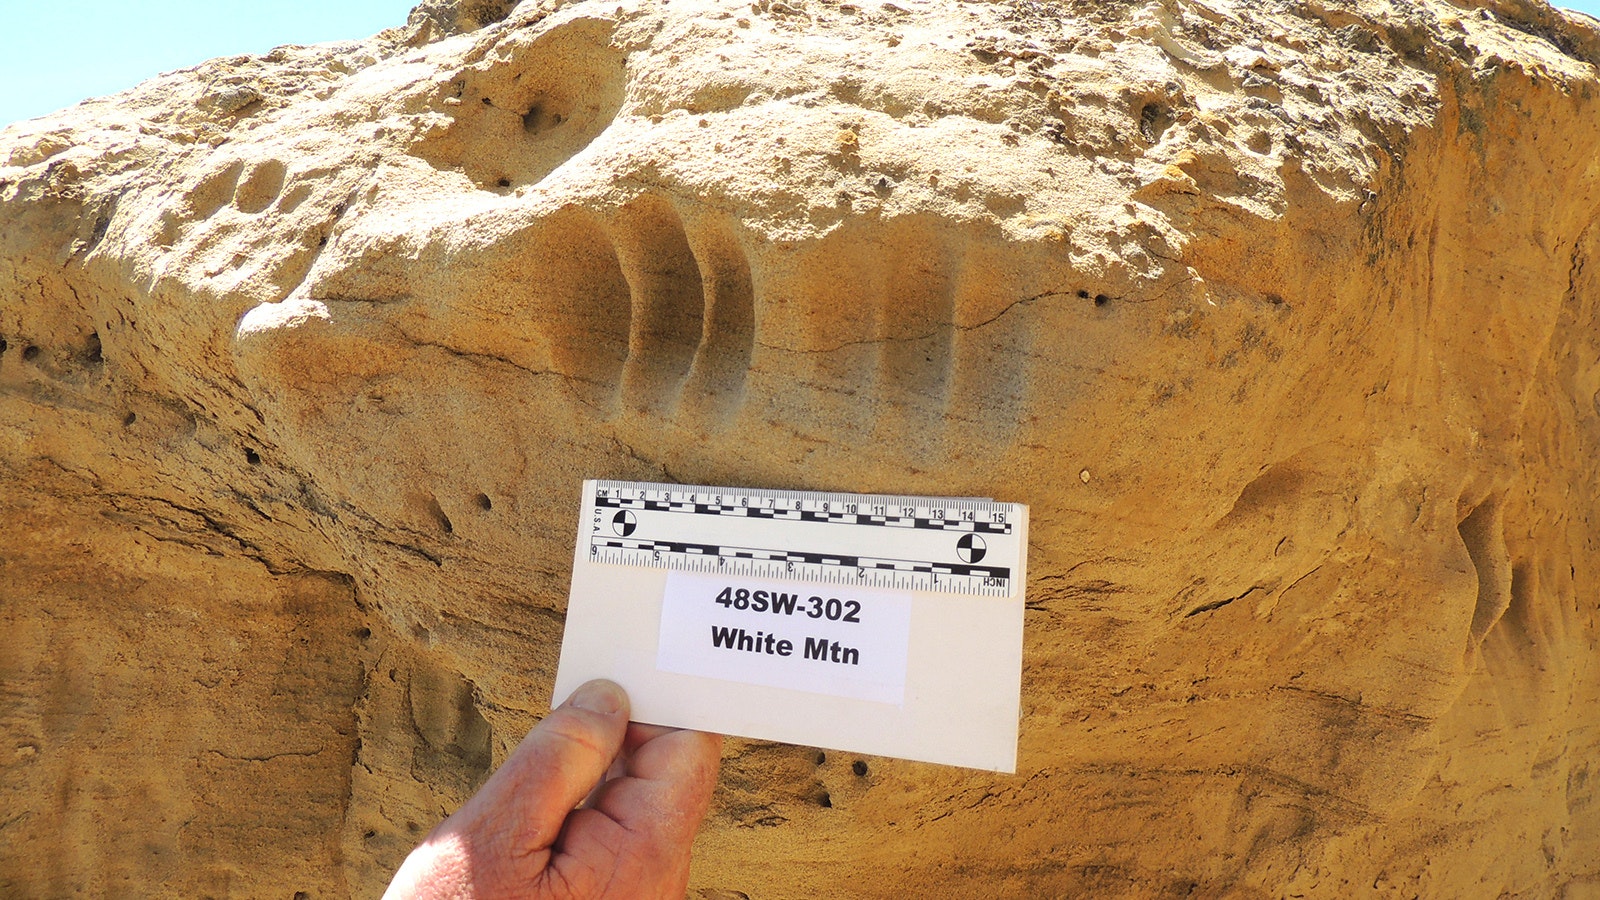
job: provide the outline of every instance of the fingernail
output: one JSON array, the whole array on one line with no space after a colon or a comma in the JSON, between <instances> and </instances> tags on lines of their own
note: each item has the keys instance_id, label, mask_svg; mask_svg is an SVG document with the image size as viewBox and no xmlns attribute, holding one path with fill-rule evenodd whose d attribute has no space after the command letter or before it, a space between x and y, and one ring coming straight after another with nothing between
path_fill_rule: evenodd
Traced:
<instances>
[{"instance_id":1,"label":"fingernail","mask_svg":"<svg viewBox=\"0 0 1600 900\"><path fill-rule=\"evenodd\" d=\"M610 716L618 713L626 703L626 695L620 686L608 680L594 680L584 684L577 689L568 701L569 706Z\"/></svg>"}]
</instances>

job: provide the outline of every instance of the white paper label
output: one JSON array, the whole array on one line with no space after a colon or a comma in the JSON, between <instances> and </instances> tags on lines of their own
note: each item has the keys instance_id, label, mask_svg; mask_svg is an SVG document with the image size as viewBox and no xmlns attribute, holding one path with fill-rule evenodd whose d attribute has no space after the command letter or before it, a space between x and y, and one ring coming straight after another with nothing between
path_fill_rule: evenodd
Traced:
<instances>
[{"instance_id":1,"label":"white paper label","mask_svg":"<svg viewBox=\"0 0 1600 900\"><path fill-rule=\"evenodd\" d=\"M713 576L673 571L667 574L659 634L657 668L669 672L897 705L904 703L912 601L911 593L871 588Z\"/></svg>"}]
</instances>

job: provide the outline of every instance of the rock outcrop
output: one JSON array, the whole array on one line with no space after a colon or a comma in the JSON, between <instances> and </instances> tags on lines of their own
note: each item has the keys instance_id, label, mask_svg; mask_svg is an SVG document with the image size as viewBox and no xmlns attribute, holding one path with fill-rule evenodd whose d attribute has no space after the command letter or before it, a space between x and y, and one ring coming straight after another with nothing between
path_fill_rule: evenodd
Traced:
<instances>
[{"instance_id":1,"label":"rock outcrop","mask_svg":"<svg viewBox=\"0 0 1600 900\"><path fill-rule=\"evenodd\" d=\"M694 896L1591 896L1600 882L1600 23L1529 0L1170 0L525 2L425 3L406 26L363 41L217 60L0 132L0 887L4 895L375 897L408 848L465 796L548 707L581 477L998 497L1033 509L1020 770L1015 777L735 741L696 858Z\"/></svg>"}]
</instances>

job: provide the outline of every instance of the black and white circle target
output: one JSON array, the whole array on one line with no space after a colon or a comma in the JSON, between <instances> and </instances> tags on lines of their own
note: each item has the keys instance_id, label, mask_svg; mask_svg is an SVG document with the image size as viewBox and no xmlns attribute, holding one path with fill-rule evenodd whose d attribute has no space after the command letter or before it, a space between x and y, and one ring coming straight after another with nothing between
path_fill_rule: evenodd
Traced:
<instances>
[{"instance_id":1,"label":"black and white circle target","mask_svg":"<svg viewBox=\"0 0 1600 900\"><path fill-rule=\"evenodd\" d=\"M958 555L963 562L973 564L982 560L986 553L986 544L982 537L975 534L968 534L963 536L958 540L957 547Z\"/></svg>"}]
</instances>

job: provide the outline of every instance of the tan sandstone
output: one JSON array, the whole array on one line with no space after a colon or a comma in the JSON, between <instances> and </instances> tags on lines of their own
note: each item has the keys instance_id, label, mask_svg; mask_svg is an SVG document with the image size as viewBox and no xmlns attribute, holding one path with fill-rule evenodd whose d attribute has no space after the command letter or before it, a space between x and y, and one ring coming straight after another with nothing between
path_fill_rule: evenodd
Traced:
<instances>
[{"instance_id":1,"label":"tan sandstone","mask_svg":"<svg viewBox=\"0 0 1600 900\"><path fill-rule=\"evenodd\" d=\"M0 895L375 898L404 853L547 711L582 477L998 497L1033 509L1019 773L1016 777L734 740L692 877L694 897L1599 897L1600 884L1600 23L1529 0L1163 0L1159 2L862 0L431 2L374 39L216 60L0 132Z\"/></svg>"}]
</instances>

